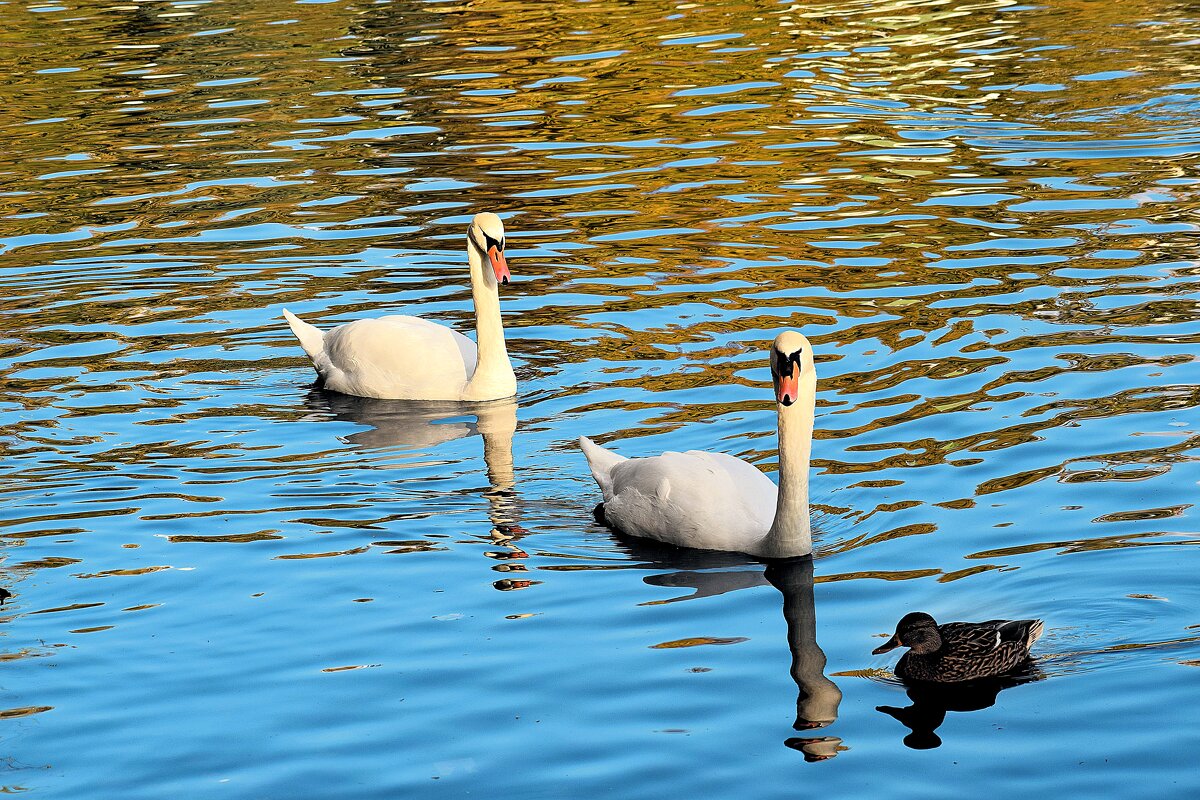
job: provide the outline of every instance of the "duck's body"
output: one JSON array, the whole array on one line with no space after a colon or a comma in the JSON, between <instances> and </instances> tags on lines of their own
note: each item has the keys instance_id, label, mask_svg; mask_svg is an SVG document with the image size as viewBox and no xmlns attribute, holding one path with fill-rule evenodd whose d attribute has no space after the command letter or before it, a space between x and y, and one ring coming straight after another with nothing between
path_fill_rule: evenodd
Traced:
<instances>
[{"instance_id":1,"label":"duck's body","mask_svg":"<svg viewBox=\"0 0 1200 800\"><path fill-rule=\"evenodd\" d=\"M327 389L344 394L382 399L480 401L506 398L516 393L516 380L507 353L500 314L497 286L511 279L503 253L504 233L499 218L492 214L478 214L468 232L468 253L478 344L453 329L417 316L392 315L378 318L358 320L324 332L287 311L282 312ZM484 256L491 260L491 270L485 268Z\"/></svg>"},{"instance_id":2,"label":"duck's body","mask_svg":"<svg viewBox=\"0 0 1200 800\"><path fill-rule=\"evenodd\" d=\"M939 625L928 615L917 612L905 616L899 624L896 633L889 642L873 651L878 654L902 645L912 648L896 663L895 674L904 680L928 682L953 683L997 676L1010 672L1028 661L1031 647L1042 634L1044 626L1042 620L993 620L975 623L956 622Z\"/></svg>"},{"instance_id":3,"label":"duck's body","mask_svg":"<svg viewBox=\"0 0 1200 800\"><path fill-rule=\"evenodd\" d=\"M604 499L603 516L606 523L625 535L647 538L682 547L741 552L764 558L785 558L810 554L812 549L807 487L815 395L815 376L810 345L802 335L789 331L779 335L772 347L771 365L776 385L779 418L779 488L752 464L727 454L696 451L666 453L648 458L625 458L582 437L578 440Z\"/></svg>"}]
</instances>

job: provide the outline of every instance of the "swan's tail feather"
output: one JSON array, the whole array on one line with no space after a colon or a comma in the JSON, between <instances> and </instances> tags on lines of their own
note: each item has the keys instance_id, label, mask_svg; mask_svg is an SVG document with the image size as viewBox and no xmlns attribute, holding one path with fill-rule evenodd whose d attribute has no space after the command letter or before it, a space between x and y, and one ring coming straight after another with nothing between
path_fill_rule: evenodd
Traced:
<instances>
[{"instance_id":1,"label":"swan's tail feather","mask_svg":"<svg viewBox=\"0 0 1200 800\"><path fill-rule=\"evenodd\" d=\"M324 333L316 327L302 320L284 308L282 313L293 333L299 341L306 354L315 362L324 351Z\"/></svg>"},{"instance_id":2,"label":"swan's tail feather","mask_svg":"<svg viewBox=\"0 0 1200 800\"><path fill-rule=\"evenodd\" d=\"M579 439L579 445L587 460L591 472L605 497L611 492L612 484L610 472L614 466L627 459L596 444L586 437L582 436Z\"/></svg>"}]
</instances>

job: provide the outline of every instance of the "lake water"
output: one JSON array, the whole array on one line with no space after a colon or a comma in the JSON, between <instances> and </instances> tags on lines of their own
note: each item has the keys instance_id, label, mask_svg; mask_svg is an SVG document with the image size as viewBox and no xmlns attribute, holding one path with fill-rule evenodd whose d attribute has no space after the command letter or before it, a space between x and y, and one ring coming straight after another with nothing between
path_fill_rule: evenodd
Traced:
<instances>
[{"instance_id":1,"label":"lake water","mask_svg":"<svg viewBox=\"0 0 1200 800\"><path fill-rule=\"evenodd\" d=\"M4 149L0 153L0 489L4 584L14 595L0 610L0 787L45 797L198 798L865 796L937 798L1036 792L1049 797L1195 797L1200 645L1197 514L1200 311L1200 7L1186 2L844 0L834 3L482 0L475 2L66 2L0 5ZM593 522L598 493L572 440L591 434L629 456L698 447L736 454L775 472L774 413L764 346L784 326L803 330L817 350L819 386L812 481L816 561L765 568L748 558L635 547ZM358 401L314 391L310 366L279 316L284 306L325 327L377 313L421 313L469 331L472 319L463 248L466 221L483 209L505 216L514 281L501 298L520 387L517 402L461 408ZM911 609L950 619L1043 617L1047 627L1032 674L967 696L908 694L872 650Z\"/></svg>"}]
</instances>

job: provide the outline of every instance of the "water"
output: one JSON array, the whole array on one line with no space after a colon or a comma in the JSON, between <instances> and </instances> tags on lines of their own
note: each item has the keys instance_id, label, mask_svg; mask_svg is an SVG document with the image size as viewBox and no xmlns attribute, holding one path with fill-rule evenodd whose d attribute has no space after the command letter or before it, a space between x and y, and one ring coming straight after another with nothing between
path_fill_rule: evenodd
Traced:
<instances>
[{"instance_id":1,"label":"water","mask_svg":"<svg viewBox=\"0 0 1200 800\"><path fill-rule=\"evenodd\" d=\"M811 2L673 2L109 3L3 4L4 148L0 156L0 407L4 544L0 698L1 786L47 797L541 797L834 796L961 797L965 787L1065 796L1194 797L1200 638L1195 572L1197 463L1200 87L1194 65L1200 22L1194 3ZM598 495L572 439L592 434L630 456L697 447L733 453L774 471L774 420L764 346L785 325L804 330L818 351L819 390L813 476L818 557L771 574L749 559L636 548L591 521ZM475 408L409 407L324 396L279 315L284 306L324 326L387 311L417 311L468 330L463 227L481 209L506 216L514 283L501 297L520 386L519 402ZM1045 618L1037 672L968 697L908 695L871 652L905 612L921 608L943 619Z\"/></svg>"}]
</instances>

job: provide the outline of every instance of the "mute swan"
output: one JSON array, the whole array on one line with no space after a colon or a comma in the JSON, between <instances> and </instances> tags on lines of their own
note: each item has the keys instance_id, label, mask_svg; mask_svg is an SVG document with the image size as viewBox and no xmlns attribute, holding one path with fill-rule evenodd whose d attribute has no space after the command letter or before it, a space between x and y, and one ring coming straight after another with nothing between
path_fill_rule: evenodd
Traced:
<instances>
[{"instance_id":1,"label":"mute swan","mask_svg":"<svg viewBox=\"0 0 1200 800\"><path fill-rule=\"evenodd\" d=\"M604 499L603 512L606 523L626 535L648 538L683 547L742 552L767 559L808 555L812 550L808 500L808 475L814 414L816 381L811 347L807 339L796 331L785 331L776 336L769 354L777 402L779 447L779 488L754 466L728 454L697 451L669 452L654 457L626 459L581 436L579 442Z\"/></svg>"},{"instance_id":2,"label":"mute swan","mask_svg":"<svg viewBox=\"0 0 1200 800\"><path fill-rule=\"evenodd\" d=\"M473 218L467 233L471 287L476 316L477 344L451 328L418 317L397 315L358 320L324 332L285 310L283 314L327 389L344 394L385 399L481 401L510 397L516 393L516 379L505 347L497 285L510 283L511 276L504 254L505 242L504 227L498 215L482 212ZM492 269L485 268L485 256Z\"/></svg>"}]
</instances>

